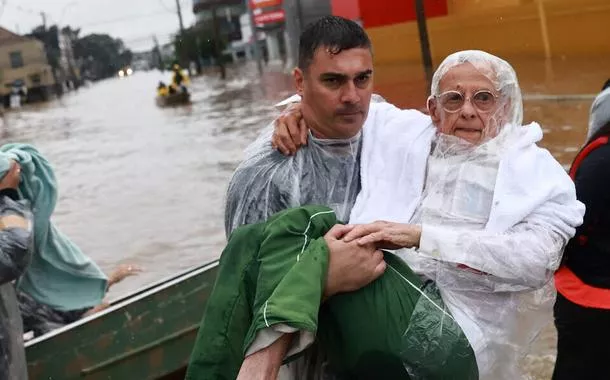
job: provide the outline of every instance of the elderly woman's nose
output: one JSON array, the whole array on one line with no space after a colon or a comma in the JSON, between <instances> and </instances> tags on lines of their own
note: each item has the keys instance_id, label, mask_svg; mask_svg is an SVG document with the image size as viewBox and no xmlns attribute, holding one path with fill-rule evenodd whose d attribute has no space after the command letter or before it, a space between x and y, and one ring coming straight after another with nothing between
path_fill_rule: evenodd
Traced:
<instances>
[{"instance_id":1,"label":"elderly woman's nose","mask_svg":"<svg viewBox=\"0 0 610 380\"><path fill-rule=\"evenodd\" d=\"M476 111L471 101L465 101L460 111L462 117L467 118L474 118L476 115Z\"/></svg>"}]
</instances>

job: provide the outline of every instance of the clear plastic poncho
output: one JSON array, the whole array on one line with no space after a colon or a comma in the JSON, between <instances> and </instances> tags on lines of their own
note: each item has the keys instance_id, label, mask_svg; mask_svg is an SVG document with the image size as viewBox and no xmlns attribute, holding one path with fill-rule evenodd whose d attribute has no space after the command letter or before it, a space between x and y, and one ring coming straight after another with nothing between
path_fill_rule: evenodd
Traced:
<instances>
[{"instance_id":1,"label":"clear plastic poncho","mask_svg":"<svg viewBox=\"0 0 610 380\"><path fill-rule=\"evenodd\" d=\"M427 166L424 191L409 223L422 225L422 235L419 249L402 250L397 252L415 272L435 281L447 306L466 334L476 354L481 379L526 379L519 362L528 352L533 342L546 324L552 323L552 306L556 295L551 276L559 264L563 248L578 223L580 209L569 183L562 173L537 173L538 178L509 178L510 186L530 186L532 198L540 197L540 202L529 209L518 204L522 200L514 199L514 225L503 225L504 231L490 229L490 217L501 218L495 209L500 199L495 192L507 182L497 183L502 165L522 165L511 158L521 149L536 159L541 158L531 126L522 126L523 109L521 94L515 71L507 62L481 51L465 51L451 55L444 60L434 75L431 91L433 97L440 94L440 80L458 65L471 65L491 81L497 94L496 106L488 116L481 142L473 144L454 136L438 133L433 140ZM541 185L535 181L555 181L554 175L559 177L556 198L547 197L546 191L553 192L552 187ZM537 166L538 162L528 162L527 165ZM549 156L542 156L546 160L554 160ZM526 210L521 218L516 216Z\"/></svg>"},{"instance_id":2,"label":"clear plastic poncho","mask_svg":"<svg viewBox=\"0 0 610 380\"><path fill-rule=\"evenodd\" d=\"M0 195L0 218L15 216L27 219L28 228L9 227L0 229L0 379L27 380L27 367L23 337L22 321L15 293L14 282L25 270L30 261L32 241L32 216L25 201L14 201L7 197Z\"/></svg>"},{"instance_id":3,"label":"clear plastic poncho","mask_svg":"<svg viewBox=\"0 0 610 380\"><path fill-rule=\"evenodd\" d=\"M346 222L360 190L360 159L362 132L349 139L318 139L309 133L307 145L299 149L296 155L286 157L271 147L271 138L274 130L271 123L245 151L245 158L235 171L228 187L225 214L225 232L228 237L238 226L264 221L277 212L290 208L306 205L323 205L332 208L339 220ZM326 368L325 355L314 345L306 355L281 368L279 378L283 380L312 378L330 380L336 378ZM280 110L291 102L282 102L275 106ZM385 102L380 96L374 96L372 102Z\"/></svg>"},{"instance_id":4,"label":"clear plastic poncho","mask_svg":"<svg viewBox=\"0 0 610 380\"><path fill-rule=\"evenodd\" d=\"M361 145L361 133L350 139L340 140L317 139L310 134L307 145L299 150L296 155L286 157L271 147L271 138L274 125L270 125L246 151L246 157L236 170L230 182L227 194L225 216L225 229L227 236L236 228L242 225L263 221L275 213L290 208L306 205L324 205L333 209L339 220L346 221L360 189L359 156Z\"/></svg>"}]
</instances>

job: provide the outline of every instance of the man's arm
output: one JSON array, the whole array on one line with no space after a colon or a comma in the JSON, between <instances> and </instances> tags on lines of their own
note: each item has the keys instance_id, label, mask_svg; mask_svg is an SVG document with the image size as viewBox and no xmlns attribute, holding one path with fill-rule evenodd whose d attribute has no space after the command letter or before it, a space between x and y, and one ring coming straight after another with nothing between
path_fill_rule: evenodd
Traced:
<instances>
[{"instance_id":1,"label":"man's arm","mask_svg":"<svg viewBox=\"0 0 610 380\"><path fill-rule=\"evenodd\" d=\"M377 250L372 245L364 246L358 246L356 242L346 243L340 239L354 227L337 224L330 229L325 235L324 240L328 249L329 263L322 298L316 301L323 301L336 294L358 290L382 275L386 267L382 252ZM281 365L292 345L295 333L282 335L272 343L266 347L248 355L241 366L238 378L240 380L276 379ZM296 311L300 309L292 305Z\"/></svg>"},{"instance_id":2,"label":"man's arm","mask_svg":"<svg viewBox=\"0 0 610 380\"><path fill-rule=\"evenodd\" d=\"M288 194L281 190L282 176L289 176L289 168L287 163L281 163L287 159L280 156L278 152L273 151L270 147L262 147L260 152L248 158L237 168L230 181L226 196L225 213L225 230L227 238L234 229L242 225L256 223L264 221L273 214L289 207ZM289 178L284 178L285 182Z\"/></svg>"}]
</instances>

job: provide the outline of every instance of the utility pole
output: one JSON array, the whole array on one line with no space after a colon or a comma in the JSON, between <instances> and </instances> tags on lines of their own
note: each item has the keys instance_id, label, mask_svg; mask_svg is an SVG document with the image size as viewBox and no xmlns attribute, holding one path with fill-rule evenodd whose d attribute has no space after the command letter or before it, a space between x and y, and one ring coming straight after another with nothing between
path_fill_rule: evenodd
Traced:
<instances>
[{"instance_id":1,"label":"utility pole","mask_svg":"<svg viewBox=\"0 0 610 380\"><path fill-rule=\"evenodd\" d=\"M254 57L256 61L259 75L262 76L263 70L261 61L262 57L258 40L257 34L258 34L254 19L253 11L250 0L245 0L248 11L251 32L252 34L252 40L254 53Z\"/></svg>"},{"instance_id":2,"label":"utility pole","mask_svg":"<svg viewBox=\"0 0 610 380\"><path fill-rule=\"evenodd\" d=\"M424 0L415 0L416 11L420 42L422 57L426 78L428 85L428 91L430 91L431 84L432 80L433 70L433 66L428 35L424 4Z\"/></svg>"},{"instance_id":3,"label":"utility pole","mask_svg":"<svg viewBox=\"0 0 610 380\"><path fill-rule=\"evenodd\" d=\"M181 12L180 1L181 0L176 0L176 8L179 21L180 31L180 46L183 48L180 50L183 50L181 54L178 54L178 62L182 65L180 66L185 66L184 58L185 42L185 33L182 16ZM188 52L185 54L190 55Z\"/></svg>"},{"instance_id":4,"label":"utility pole","mask_svg":"<svg viewBox=\"0 0 610 380\"><path fill-rule=\"evenodd\" d=\"M154 45L153 52L153 56L157 55L156 56L156 62L154 63L158 64L158 69L162 72L165 68L165 66L159 45L156 35L152 35Z\"/></svg>"},{"instance_id":5,"label":"utility pole","mask_svg":"<svg viewBox=\"0 0 610 380\"><path fill-rule=\"evenodd\" d=\"M176 0L176 4L177 12L179 20L180 30L181 34L181 38L185 37L184 36L184 28L183 21L182 17L180 4L180 0Z\"/></svg>"},{"instance_id":6,"label":"utility pole","mask_svg":"<svg viewBox=\"0 0 610 380\"><path fill-rule=\"evenodd\" d=\"M284 0L283 4L285 13L285 35L287 58L286 70L291 70L298 65L298 61L299 39L301 31L301 19L300 4L299 0Z\"/></svg>"},{"instance_id":7,"label":"utility pole","mask_svg":"<svg viewBox=\"0 0 610 380\"><path fill-rule=\"evenodd\" d=\"M221 47L221 42L219 30L219 25L217 17L217 9L215 5L212 8L213 19L214 39L214 49L218 67L220 71L220 75L222 80L226 79L226 69L223 60L222 52Z\"/></svg>"}]
</instances>

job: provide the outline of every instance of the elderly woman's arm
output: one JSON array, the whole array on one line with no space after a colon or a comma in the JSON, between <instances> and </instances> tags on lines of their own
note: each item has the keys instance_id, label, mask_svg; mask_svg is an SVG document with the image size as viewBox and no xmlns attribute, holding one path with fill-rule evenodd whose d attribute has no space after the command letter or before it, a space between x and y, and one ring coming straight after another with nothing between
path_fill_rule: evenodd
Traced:
<instances>
[{"instance_id":1,"label":"elderly woman's arm","mask_svg":"<svg viewBox=\"0 0 610 380\"><path fill-rule=\"evenodd\" d=\"M484 231L457 231L453 229L441 226L423 225L420 243L418 252L441 261L464 265L471 268L498 278L503 283L509 283L521 285L526 288L537 289L547 283L558 266L560 261L563 249L570 236L564 232L557 229L533 216L502 233L494 234Z\"/></svg>"},{"instance_id":2,"label":"elderly woman's arm","mask_svg":"<svg viewBox=\"0 0 610 380\"><path fill-rule=\"evenodd\" d=\"M564 247L575 232L575 228L579 225L582 205L575 200L567 204L552 200L546 202L517 224L501 233L494 233L484 230L466 231L440 225L425 224L421 226L380 221L371 224L358 226L349 233L345 240L359 239L360 244L376 243L379 247L388 249L409 248L418 248L419 254L433 258L441 262L452 263L468 267L494 277L498 283L519 285L519 289L536 289L546 284L559 264ZM486 276L485 281L491 280Z\"/></svg>"}]
</instances>

